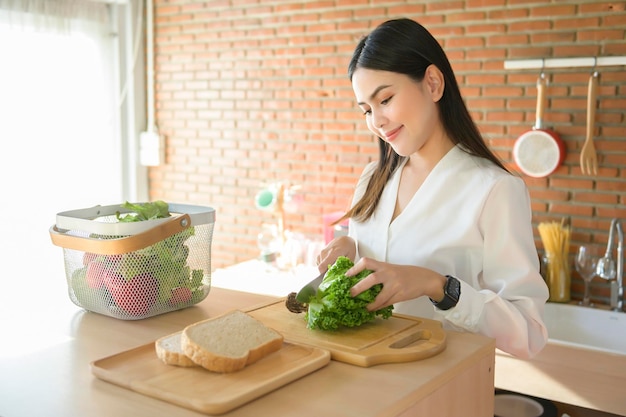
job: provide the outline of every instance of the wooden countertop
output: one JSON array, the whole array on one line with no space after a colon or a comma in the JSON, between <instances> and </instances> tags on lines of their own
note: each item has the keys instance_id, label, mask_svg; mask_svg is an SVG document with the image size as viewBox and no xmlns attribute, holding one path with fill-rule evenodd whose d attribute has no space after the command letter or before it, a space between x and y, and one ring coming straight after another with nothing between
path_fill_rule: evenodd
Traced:
<instances>
[{"instance_id":1,"label":"wooden countertop","mask_svg":"<svg viewBox=\"0 0 626 417\"><path fill-rule=\"evenodd\" d=\"M498 350L496 356L495 387L564 403L623 416L626 416L626 356L595 351L549 343L537 356L530 360L519 359Z\"/></svg>"},{"instance_id":2,"label":"wooden countertop","mask_svg":"<svg viewBox=\"0 0 626 417\"><path fill-rule=\"evenodd\" d=\"M188 324L218 315L232 308L244 309L271 302L274 297L213 287L208 297L197 306L139 321L124 321L81 310L70 302L66 294L48 298L43 302L11 311L3 311L0 327L4 341L0 349L0 416L5 417L68 416L73 415L96 416L197 416L201 414L142 395L95 378L89 368L90 362L154 341L159 337L181 329ZM323 368L226 414L232 416L268 415L277 416L306 416L337 415L337 406L344 416L366 416L399 415L405 409L438 392L441 387L456 379L467 385L466 370L480 362L486 364L483 384L493 387L494 341L475 334L449 332L447 350L434 357L420 361L363 368L333 361ZM493 404L483 397L482 404L475 404L479 410L493 410ZM443 408L431 415L452 415L442 411L449 405L439 402Z\"/></svg>"},{"instance_id":3,"label":"wooden countertop","mask_svg":"<svg viewBox=\"0 0 626 417\"><path fill-rule=\"evenodd\" d=\"M496 349L495 387L577 406L626 416L626 396L624 392L626 385L626 356L609 354L590 350L549 343L534 359L528 360L518 359ZM267 294L282 295L299 288L316 274L316 268L301 266L292 273L281 271L265 271L264 279L258 280L259 272L264 270L263 263L255 260L250 260L218 271L214 276L219 285L234 289L249 289Z\"/></svg>"}]
</instances>

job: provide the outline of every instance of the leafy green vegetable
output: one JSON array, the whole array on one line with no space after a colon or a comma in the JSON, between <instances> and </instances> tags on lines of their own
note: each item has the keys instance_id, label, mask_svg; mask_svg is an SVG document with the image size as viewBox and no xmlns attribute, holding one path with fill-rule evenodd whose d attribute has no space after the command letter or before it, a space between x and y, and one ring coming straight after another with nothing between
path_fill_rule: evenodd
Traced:
<instances>
[{"instance_id":1,"label":"leafy green vegetable","mask_svg":"<svg viewBox=\"0 0 626 417\"><path fill-rule=\"evenodd\" d=\"M160 200L151 203L137 204L129 203L128 201L121 205L121 206L134 212L123 216L122 216L120 212L116 212L116 217L119 222L132 222L164 218L170 217L169 206L166 202Z\"/></svg>"},{"instance_id":2,"label":"leafy green vegetable","mask_svg":"<svg viewBox=\"0 0 626 417\"><path fill-rule=\"evenodd\" d=\"M341 326L356 327L371 321L377 316L387 319L392 316L393 306L389 306L374 312L367 311L366 306L371 303L382 289L382 284L377 284L355 297L350 296L350 288L370 274L372 270L365 270L352 277L345 276L345 272L353 266L353 262L349 258L341 256L336 261L329 269L318 289L316 295L309 300L307 314L306 312L307 327L311 329L330 330L336 330Z\"/></svg>"},{"instance_id":3,"label":"leafy green vegetable","mask_svg":"<svg viewBox=\"0 0 626 417\"><path fill-rule=\"evenodd\" d=\"M187 264L187 259L189 255L189 247L184 243L196 233L194 227L189 227L184 230L145 248L113 257L114 261L109 262L108 274L120 274L125 282L130 282L136 277L149 274L155 278L158 285L157 302L162 303L170 302L174 304L184 303L192 304L203 298L205 289L202 281L205 272L201 269L191 269ZM168 204L163 201L156 201L151 203L135 204L127 202L121 205L132 212L123 214L118 211L115 215L118 221L127 223L158 219L171 217ZM188 300L180 294L190 294ZM181 291L180 288L185 288L190 291Z\"/></svg>"},{"instance_id":4,"label":"leafy green vegetable","mask_svg":"<svg viewBox=\"0 0 626 417\"><path fill-rule=\"evenodd\" d=\"M111 294L108 291L104 286L100 288L94 288L89 285L86 276L88 267L86 266L74 271L71 278L71 288L70 299L74 302L78 302L77 306L90 310L99 311L105 308L112 302ZM71 296L72 292L76 300Z\"/></svg>"}]
</instances>

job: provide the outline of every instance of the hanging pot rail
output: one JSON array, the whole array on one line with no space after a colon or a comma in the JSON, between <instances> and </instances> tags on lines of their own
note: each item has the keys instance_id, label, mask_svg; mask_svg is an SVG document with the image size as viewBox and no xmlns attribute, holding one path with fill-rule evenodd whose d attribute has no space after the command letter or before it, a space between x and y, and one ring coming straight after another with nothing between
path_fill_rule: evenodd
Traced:
<instances>
[{"instance_id":1,"label":"hanging pot rail","mask_svg":"<svg viewBox=\"0 0 626 417\"><path fill-rule=\"evenodd\" d=\"M605 66L626 66L626 56L612 56L608 57L589 57L559 58L532 59L524 60L504 60L504 68L509 70L524 69L537 69L560 68L596 67Z\"/></svg>"}]
</instances>

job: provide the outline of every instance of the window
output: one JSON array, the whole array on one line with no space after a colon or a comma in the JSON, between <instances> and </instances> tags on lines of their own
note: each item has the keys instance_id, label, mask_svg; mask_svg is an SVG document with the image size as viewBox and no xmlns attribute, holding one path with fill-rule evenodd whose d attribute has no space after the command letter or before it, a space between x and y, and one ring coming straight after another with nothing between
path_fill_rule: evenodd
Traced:
<instances>
[{"instance_id":1,"label":"window","mask_svg":"<svg viewBox=\"0 0 626 417\"><path fill-rule=\"evenodd\" d=\"M7 306L47 301L50 297L64 297L71 308L66 289L62 249L52 245L48 232L57 212L145 198L142 194L147 187L147 174L134 161L135 136L132 131L145 129L144 112L136 110L137 97L142 97L143 81L134 79L137 67L143 65L143 60L129 60L128 56L137 57L141 24L141 1L111 3L70 0L26 0L19 2L0 1L0 138L2 147L0 151L0 256L3 260L2 287L0 294L0 305ZM15 294L29 294L16 300Z\"/></svg>"}]
</instances>

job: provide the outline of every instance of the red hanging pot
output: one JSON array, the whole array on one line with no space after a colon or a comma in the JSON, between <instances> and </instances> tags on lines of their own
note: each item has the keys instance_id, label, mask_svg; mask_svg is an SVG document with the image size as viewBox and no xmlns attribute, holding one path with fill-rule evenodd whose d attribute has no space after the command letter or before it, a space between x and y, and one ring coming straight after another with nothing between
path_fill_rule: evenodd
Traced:
<instances>
[{"instance_id":1,"label":"red hanging pot","mask_svg":"<svg viewBox=\"0 0 626 417\"><path fill-rule=\"evenodd\" d=\"M563 142L558 134L552 130L543 128L543 117L545 106L545 94L546 82L544 74L541 75L537 83L537 102L535 126L530 130L524 133L516 140L513 151L513 158L519 169L525 174L532 177L539 178L546 177L553 173L563 163L565 156L565 147Z\"/></svg>"}]
</instances>

